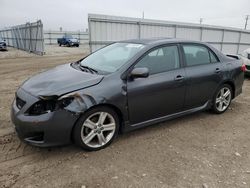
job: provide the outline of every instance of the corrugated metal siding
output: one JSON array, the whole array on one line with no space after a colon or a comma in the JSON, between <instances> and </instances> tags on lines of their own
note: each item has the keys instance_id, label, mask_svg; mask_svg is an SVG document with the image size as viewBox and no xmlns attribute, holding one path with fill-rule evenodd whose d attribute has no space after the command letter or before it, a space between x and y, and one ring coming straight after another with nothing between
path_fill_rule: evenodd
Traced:
<instances>
[{"instance_id":1,"label":"corrugated metal siding","mask_svg":"<svg viewBox=\"0 0 250 188\"><path fill-rule=\"evenodd\" d=\"M225 31L224 34L224 40L222 41L227 42L235 43L239 42L240 33L238 32Z\"/></svg>"},{"instance_id":2,"label":"corrugated metal siding","mask_svg":"<svg viewBox=\"0 0 250 188\"><path fill-rule=\"evenodd\" d=\"M249 33L242 33L241 36L240 42L242 43L246 43L250 44L250 38Z\"/></svg>"},{"instance_id":3,"label":"corrugated metal siding","mask_svg":"<svg viewBox=\"0 0 250 188\"><path fill-rule=\"evenodd\" d=\"M157 26L145 25L141 25L141 38L146 38L163 37L174 37L175 35L175 29L173 27L163 26Z\"/></svg>"},{"instance_id":4,"label":"corrugated metal siding","mask_svg":"<svg viewBox=\"0 0 250 188\"><path fill-rule=\"evenodd\" d=\"M207 42L225 53L237 54L241 52L250 46L250 30L242 30L233 28L221 27L205 25L185 23L165 21L143 19L123 17L103 15L93 14L89 14L89 22L90 48L92 52L106 45L116 41L129 39L150 38L161 37L180 38L201 41Z\"/></svg>"},{"instance_id":5,"label":"corrugated metal siding","mask_svg":"<svg viewBox=\"0 0 250 188\"><path fill-rule=\"evenodd\" d=\"M238 49L237 45L233 44L225 44L222 46L222 50L220 50L229 54L235 54L236 51L237 53L237 47Z\"/></svg>"},{"instance_id":6,"label":"corrugated metal siding","mask_svg":"<svg viewBox=\"0 0 250 188\"><path fill-rule=\"evenodd\" d=\"M137 38L138 30L137 25L122 23L118 23L92 22L90 26L91 28L91 40L97 42L104 42L111 41L124 40L130 38Z\"/></svg>"},{"instance_id":7,"label":"corrugated metal siding","mask_svg":"<svg viewBox=\"0 0 250 188\"><path fill-rule=\"evenodd\" d=\"M187 28L177 27L176 34L176 38L183 38L193 40L199 40L197 41L201 40L201 34L200 29L194 28Z\"/></svg>"},{"instance_id":8,"label":"corrugated metal siding","mask_svg":"<svg viewBox=\"0 0 250 188\"><path fill-rule=\"evenodd\" d=\"M223 33L224 32L219 30L203 29L202 34L202 41L207 42L222 42Z\"/></svg>"},{"instance_id":9,"label":"corrugated metal siding","mask_svg":"<svg viewBox=\"0 0 250 188\"><path fill-rule=\"evenodd\" d=\"M7 29L1 30L0 31L0 37L6 40L7 45L33 53L41 55L45 54L44 53L44 46L43 29L43 25L40 19L39 21L31 23L27 23L22 25L14 26Z\"/></svg>"}]
</instances>

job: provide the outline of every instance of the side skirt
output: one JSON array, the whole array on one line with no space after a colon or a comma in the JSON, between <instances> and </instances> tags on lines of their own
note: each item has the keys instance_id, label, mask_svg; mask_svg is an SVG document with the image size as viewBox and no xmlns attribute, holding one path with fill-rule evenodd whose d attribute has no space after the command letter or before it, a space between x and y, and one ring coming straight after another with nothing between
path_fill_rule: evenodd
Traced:
<instances>
[{"instance_id":1,"label":"side skirt","mask_svg":"<svg viewBox=\"0 0 250 188\"><path fill-rule=\"evenodd\" d=\"M130 125L129 122L125 122L125 125L123 127L123 131L121 132L127 132L144 127L154 124L169 120L186 115L191 114L196 112L205 110L212 106L210 100L203 105L202 106L191 109L176 113L161 117L153 119L138 123Z\"/></svg>"}]
</instances>

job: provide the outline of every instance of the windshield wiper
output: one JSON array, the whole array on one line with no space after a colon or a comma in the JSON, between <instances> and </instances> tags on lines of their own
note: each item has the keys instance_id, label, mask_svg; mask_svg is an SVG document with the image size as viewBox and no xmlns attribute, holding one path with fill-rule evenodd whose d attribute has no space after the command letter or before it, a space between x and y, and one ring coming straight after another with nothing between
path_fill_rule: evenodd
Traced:
<instances>
[{"instance_id":1,"label":"windshield wiper","mask_svg":"<svg viewBox=\"0 0 250 188\"><path fill-rule=\"evenodd\" d=\"M86 66L80 64L80 66L81 70L85 69L89 70L91 73L98 73L98 71L90 67ZM82 69L82 68L83 68L84 69Z\"/></svg>"}]
</instances>

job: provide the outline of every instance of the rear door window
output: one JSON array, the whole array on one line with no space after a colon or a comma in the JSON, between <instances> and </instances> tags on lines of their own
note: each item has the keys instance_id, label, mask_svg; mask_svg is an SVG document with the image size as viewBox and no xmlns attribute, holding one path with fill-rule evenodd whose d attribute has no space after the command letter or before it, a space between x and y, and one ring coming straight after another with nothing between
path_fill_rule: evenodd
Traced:
<instances>
[{"instance_id":1,"label":"rear door window","mask_svg":"<svg viewBox=\"0 0 250 188\"><path fill-rule=\"evenodd\" d=\"M184 44L183 46L184 54L187 66L201 65L204 64L214 63L219 61L215 54L207 48L205 46L193 44Z\"/></svg>"}]
</instances>

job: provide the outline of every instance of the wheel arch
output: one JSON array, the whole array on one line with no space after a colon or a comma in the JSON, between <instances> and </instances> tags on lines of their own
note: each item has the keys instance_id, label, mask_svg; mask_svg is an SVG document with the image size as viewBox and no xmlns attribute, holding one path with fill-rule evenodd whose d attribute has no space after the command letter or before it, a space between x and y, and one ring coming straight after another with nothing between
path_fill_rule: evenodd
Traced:
<instances>
[{"instance_id":1,"label":"wheel arch","mask_svg":"<svg viewBox=\"0 0 250 188\"><path fill-rule=\"evenodd\" d=\"M102 103L104 104L97 104L92 106L85 111L84 112L84 113L80 114L78 118L75 122L74 125L71 130L71 141L74 142L73 135L74 129L76 125L76 124L82 115L87 112L88 111L98 107L106 107L110 108L115 111L115 112L117 115L118 116L120 125L119 128L118 132L121 133L124 119L122 111L116 106L112 104L106 103Z\"/></svg>"},{"instance_id":2,"label":"wheel arch","mask_svg":"<svg viewBox=\"0 0 250 188\"><path fill-rule=\"evenodd\" d=\"M233 81L232 80L228 80L226 81L225 81L221 84L229 84L227 85L231 86L232 90L232 96L233 94L232 99L234 99L235 95L235 85Z\"/></svg>"}]
</instances>

